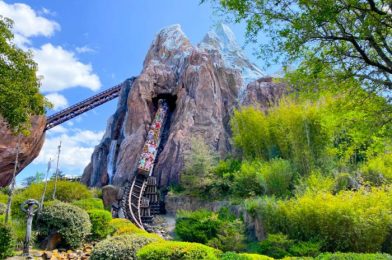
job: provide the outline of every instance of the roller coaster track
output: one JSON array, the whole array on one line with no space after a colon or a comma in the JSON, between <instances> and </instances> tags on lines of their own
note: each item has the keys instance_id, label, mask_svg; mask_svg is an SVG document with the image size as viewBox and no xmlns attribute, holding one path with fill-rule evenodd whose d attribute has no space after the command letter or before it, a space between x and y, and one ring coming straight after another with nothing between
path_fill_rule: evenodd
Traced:
<instances>
[{"instance_id":1,"label":"roller coaster track","mask_svg":"<svg viewBox=\"0 0 392 260\"><path fill-rule=\"evenodd\" d=\"M151 218L150 213L150 201L148 197L152 195L147 190L147 194L145 194L146 188L152 183L156 186L156 180L152 176L153 170L156 160L158 149L160 144L163 127L167 118L168 109L166 100L163 100L158 107L158 112L163 106L165 109L165 113L159 115L164 115L159 121L161 125L154 140L155 146L156 144L155 151L150 155L154 157L151 162L151 166L147 169L141 170L140 167L135 170L135 174L131 183L128 184L125 189L121 204L124 212L127 218L140 228L144 230L143 218L147 219ZM121 83L93 96L48 117L45 131L50 129L71 119L86 112L111 100L118 97L124 83ZM130 79L131 85L135 78L134 77ZM157 122L155 116L152 125ZM149 145L149 141L146 141L145 146ZM144 152L141 153L140 158L142 157ZM150 125L150 130L153 129Z\"/></svg>"},{"instance_id":2,"label":"roller coaster track","mask_svg":"<svg viewBox=\"0 0 392 260\"><path fill-rule=\"evenodd\" d=\"M133 223L139 227L139 228L144 229L144 228L141 217L141 205L145 188L146 187L147 179L146 177L140 174L136 174L131 184L128 192L126 198L127 199L126 208L125 212L127 213L128 219L130 219Z\"/></svg>"},{"instance_id":3,"label":"roller coaster track","mask_svg":"<svg viewBox=\"0 0 392 260\"><path fill-rule=\"evenodd\" d=\"M156 148L154 153L152 154L153 158L151 166L146 170L141 170L140 165L137 169L131 183L126 187L124 195L122 200L123 210L126 214L126 217L132 221L136 225L140 228L144 230L143 217L146 217L146 213L141 211L143 209L147 209L149 218L150 214L150 202L145 193L146 188L150 178L155 178L152 177L154 166L156 162L157 157L157 153L160 145L163 130L165 122L167 118L168 109L167 108L161 121L161 125L156 139ZM144 147L148 146L148 136ZM145 152L144 150L140 156L141 158ZM159 106L158 109L159 110L161 106ZM165 101L162 102L166 104ZM152 124L156 121L154 120Z\"/></svg>"},{"instance_id":4,"label":"roller coaster track","mask_svg":"<svg viewBox=\"0 0 392 260\"><path fill-rule=\"evenodd\" d=\"M119 96L123 83L122 83L86 99L74 105L47 117L47 121L45 131L50 129L71 119L88 111L109 101ZM132 78L130 80L132 81L136 78Z\"/></svg>"}]
</instances>

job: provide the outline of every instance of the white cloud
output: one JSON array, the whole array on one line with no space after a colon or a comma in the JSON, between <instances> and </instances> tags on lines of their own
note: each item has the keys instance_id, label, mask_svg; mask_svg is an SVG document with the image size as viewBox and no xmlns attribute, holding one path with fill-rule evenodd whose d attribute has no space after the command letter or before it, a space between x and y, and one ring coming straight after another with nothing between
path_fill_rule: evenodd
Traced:
<instances>
[{"instance_id":1,"label":"white cloud","mask_svg":"<svg viewBox=\"0 0 392 260\"><path fill-rule=\"evenodd\" d=\"M26 44L30 44L29 38L37 36L42 36L49 37L53 35L56 30L60 30L60 26L57 22L53 21L41 16L38 16L36 12L28 5L20 3L8 4L0 0L0 14L4 16L12 19L14 23L13 31L15 35L15 43L19 46L24 48ZM49 11L48 8L44 10Z\"/></svg>"},{"instance_id":2,"label":"white cloud","mask_svg":"<svg viewBox=\"0 0 392 260\"><path fill-rule=\"evenodd\" d=\"M46 164L51 157L53 159L57 157L58 146L61 140L61 149L59 167L64 173L69 174L69 173L74 174L81 175L85 167L89 163L91 155L95 147L100 141L104 133L101 131L94 132L94 131L68 128L61 126L57 126L52 129L48 130L44 145L38 157L32 163L37 164L42 163Z\"/></svg>"},{"instance_id":3,"label":"white cloud","mask_svg":"<svg viewBox=\"0 0 392 260\"><path fill-rule=\"evenodd\" d=\"M65 50L61 46L57 46L47 43L38 48L32 48L34 55L34 59L38 64L38 74L43 76L41 91L46 92L55 92L74 87L85 87L95 91L99 89L101 85L100 79L93 71L92 65L83 63L78 59L72 51ZM0 0L0 15L11 18L14 22L13 32L15 37L14 41L16 45L24 49L31 48L31 38L37 36L51 37L56 31L60 30L60 24L41 15L54 15L55 13L45 8L37 12L28 5L20 3L8 4ZM80 53L94 51L86 46L85 46L75 50Z\"/></svg>"},{"instance_id":4,"label":"white cloud","mask_svg":"<svg viewBox=\"0 0 392 260\"><path fill-rule=\"evenodd\" d=\"M98 90L102 86L99 77L94 73L91 64L85 64L81 62L76 58L74 53L66 50L59 46L54 46L48 42L39 49L33 49L34 58L38 64L38 74L43 76L41 91L45 92L60 91L68 88L80 86L86 87L94 91Z\"/></svg>"},{"instance_id":5,"label":"white cloud","mask_svg":"<svg viewBox=\"0 0 392 260\"><path fill-rule=\"evenodd\" d=\"M56 12L50 10L44 7L37 13L41 14L53 16L56 16Z\"/></svg>"},{"instance_id":6,"label":"white cloud","mask_svg":"<svg viewBox=\"0 0 392 260\"><path fill-rule=\"evenodd\" d=\"M87 46L83 46L81 47L76 47L76 49L75 49L77 53L91 53L95 52L95 50Z\"/></svg>"},{"instance_id":7,"label":"white cloud","mask_svg":"<svg viewBox=\"0 0 392 260\"><path fill-rule=\"evenodd\" d=\"M67 107L68 106L68 102L67 100L64 96L57 93L49 93L51 94L47 94L46 97L53 105L53 110L59 110Z\"/></svg>"}]
</instances>

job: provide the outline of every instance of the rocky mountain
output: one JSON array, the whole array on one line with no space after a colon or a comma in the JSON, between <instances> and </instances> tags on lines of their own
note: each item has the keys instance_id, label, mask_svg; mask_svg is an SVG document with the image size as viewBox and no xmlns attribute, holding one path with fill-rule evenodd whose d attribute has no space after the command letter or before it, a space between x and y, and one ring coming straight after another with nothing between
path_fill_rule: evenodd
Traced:
<instances>
[{"instance_id":1,"label":"rocky mountain","mask_svg":"<svg viewBox=\"0 0 392 260\"><path fill-rule=\"evenodd\" d=\"M0 187L6 186L11 183L15 164L16 150L19 137L12 134L6 123L0 117ZM18 173L34 159L37 157L42 147L44 140L44 129L46 124L46 120L44 116L36 116L32 118L31 123L30 136L25 136L21 135L20 140Z\"/></svg>"},{"instance_id":2,"label":"rocky mountain","mask_svg":"<svg viewBox=\"0 0 392 260\"><path fill-rule=\"evenodd\" d=\"M198 46L193 46L178 25L169 26L158 33L146 56L141 74L137 78L125 81L116 113L108 120L106 132L100 144L96 147L89 164L85 170L81 181L90 186L103 186L109 184L121 186L132 178L135 171L136 164L143 146L149 125L152 121L157 104L158 99L164 98L169 101L170 111L169 119L164 129L163 149L158 155L154 171L159 187L165 187L180 180L180 173L184 166L184 152L190 149L190 141L192 136L199 136L222 157L231 150L229 120L234 108L242 104L256 104L259 100L264 102L261 107L271 105L284 91L284 87L265 77L262 71L249 61L236 41L233 32L225 25L221 24L207 34Z\"/></svg>"}]
</instances>

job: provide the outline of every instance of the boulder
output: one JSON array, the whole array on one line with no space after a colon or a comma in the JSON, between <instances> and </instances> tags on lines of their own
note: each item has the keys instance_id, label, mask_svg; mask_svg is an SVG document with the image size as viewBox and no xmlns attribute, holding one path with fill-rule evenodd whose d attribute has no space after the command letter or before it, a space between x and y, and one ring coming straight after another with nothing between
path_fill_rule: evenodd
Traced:
<instances>
[{"instance_id":1,"label":"boulder","mask_svg":"<svg viewBox=\"0 0 392 260\"><path fill-rule=\"evenodd\" d=\"M119 188L115 186L111 185L107 185L102 188L102 197L105 208L110 208L113 203L118 201L121 197L119 197Z\"/></svg>"},{"instance_id":2,"label":"boulder","mask_svg":"<svg viewBox=\"0 0 392 260\"><path fill-rule=\"evenodd\" d=\"M44 131L46 124L46 118L43 116L33 116L31 122L30 135L26 136L21 135L20 139L19 158L19 166L17 172L18 173L30 163L34 159L38 156L43 144L45 135ZM14 169L16 153L16 149L19 137L11 132L4 120L0 118L0 187L5 187L11 183Z\"/></svg>"}]
</instances>

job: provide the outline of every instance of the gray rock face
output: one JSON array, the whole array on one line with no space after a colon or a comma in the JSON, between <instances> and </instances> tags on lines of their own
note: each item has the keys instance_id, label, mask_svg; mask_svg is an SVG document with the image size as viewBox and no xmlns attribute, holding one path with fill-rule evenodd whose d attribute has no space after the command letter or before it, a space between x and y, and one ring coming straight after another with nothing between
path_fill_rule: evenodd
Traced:
<instances>
[{"instance_id":1,"label":"gray rock face","mask_svg":"<svg viewBox=\"0 0 392 260\"><path fill-rule=\"evenodd\" d=\"M289 90L284 83L274 83L272 77L264 77L259 79L248 84L246 88L242 97L241 105L248 106L252 105L264 111L273 106L277 104L279 100L283 95L288 94Z\"/></svg>"},{"instance_id":2,"label":"gray rock face","mask_svg":"<svg viewBox=\"0 0 392 260\"><path fill-rule=\"evenodd\" d=\"M96 146L92 155L91 161L87 166L84 171L81 181L82 182L89 186L93 186L100 187L110 183L116 169L115 161L120 151L118 148L124 138L123 122L127 111L127 99L134 80L133 78L127 80L122 84L123 86L120 93L116 112L109 118L106 131L102 139L100 144Z\"/></svg>"},{"instance_id":3,"label":"gray rock face","mask_svg":"<svg viewBox=\"0 0 392 260\"><path fill-rule=\"evenodd\" d=\"M256 82L246 86L251 81L263 77L263 73L253 64L246 59L241 49L235 41L233 33L224 25L218 26L216 30L208 33L202 42L197 46L193 46L182 31L179 25L173 25L160 31L153 42L146 56L141 74L123 90L116 113L109 119L107 129L102 141L95 149L90 163L86 168L81 181L90 186L103 186L107 184L122 186L133 177L138 159L143 146L149 125L152 121L156 107L156 103L159 98L167 98L171 106L171 115L165 133L163 149L158 156L153 175L158 178L158 186L163 187L180 182L180 174L184 166L184 152L190 149L190 141L192 136L201 136L210 147L223 158L231 150L229 121L233 109L239 106L243 100L247 105L256 100L268 100L272 97L262 97L262 95L273 95L273 99L277 98L279 91L263 91L264 86Z\"/></svg>"}]
</instances>

